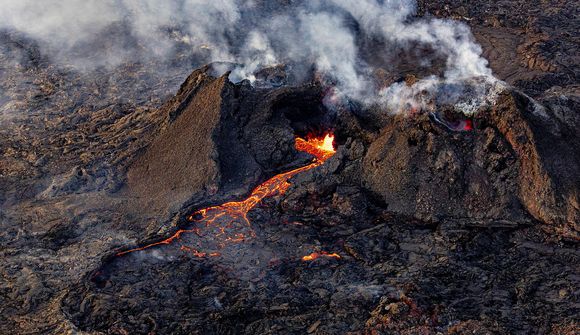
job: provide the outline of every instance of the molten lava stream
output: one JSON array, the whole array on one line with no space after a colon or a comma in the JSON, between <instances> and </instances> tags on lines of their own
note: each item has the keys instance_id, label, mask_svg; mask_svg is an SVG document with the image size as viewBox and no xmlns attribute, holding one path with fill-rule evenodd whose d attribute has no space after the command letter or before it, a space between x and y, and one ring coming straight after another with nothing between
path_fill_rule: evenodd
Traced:
<instances>
[{"instance_id":1,"label":"molten lava stream","mask_svg":"<svg viewBox=\"0 0 580 335\"><path fill-rule=\"evenodd\" d=\"M339 254L335 253L330 253L323 251L319 252L314 252L309 255L303 256L302 259L304 261L312 261L317 259L321 257L328 258L333 258L340 259L341 257Z\"/></svg>"},{"instance_id":2,"label":"molten lava stream","mask_svg":"<svg viewBox=\"0 0 580 335\"><path fill-rule=\"evenodd\" d=\"M164 240L141 247L118 253L118 257L126 254L151 248L157 246L171 244L177 240L185 233L195 233L196 239L191 241L194 245L180 245L179 249L198 257L217 256L221 254L215 251L222 249L229 243L238 243L255 236L247 216L248 212L265 198L271 196L284 194L291 185L288 180L297 174L311 169L321 165L335 153L333 145L334 135L328 134L323 138L311 137L294 139L296 149L313 155L317 158L309 165L276 175L254 189L247 199L237 202L228 202L221 205L201 209L187 218L196 223L194 228L186 230L179 230L172 236ZM200 250L212 250L210 253Z\"/></svg>"}]
</instances>

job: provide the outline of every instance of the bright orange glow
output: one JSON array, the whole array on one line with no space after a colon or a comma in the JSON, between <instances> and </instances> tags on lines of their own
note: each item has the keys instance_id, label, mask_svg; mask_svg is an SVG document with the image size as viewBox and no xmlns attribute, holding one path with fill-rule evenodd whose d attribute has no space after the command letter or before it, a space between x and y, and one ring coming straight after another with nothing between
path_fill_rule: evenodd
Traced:
<instances>
[{"instance_id":1,"label":"bright orange glow","mask_svg":"<svg viewBox=\"0 0 580 335\"><path fill-rule=\"evenodd\" d=\"M162 241L118 253L117 256L158 246L170 244L179 239L183 233L194 233L201 238L210 236L217 248L222 248L228 243L240 243L256 236L246 214L266 197L284 194L291 185L288 180L300 172L306 171L321 165L335 153L333 145L334 135L328 134L323 138L309 137L305 139L295 138L295 146L297 150L309 153L317 158L308 165L277 175L266 181L254 189L248 198L242 201L228 202L218 206L213 206L199 210L188 217L189 221L195 222L195 228L177 231L174 235ZM189 246L181 245L180 250L191 253L197 257L203 257L220 255L216 252L201 252Z\"/></svg>"},{"instance_id":2,"label":"bright orange glow","mask_svg":"<svg viewBox=\"0 0 580 335\"><path fill-rule=\"evenodd\" d=\"M329 134L328 134L324 137L323 142L323 143L319 148L325 151L331 152L334 153L335 151L333 144L334 140L334 136Z\"/></svg>"},{"instance_id":3,"label":"bright orange glow","mask_svg":"<svg viewBox=\"0 0 580 335\"><path fill-rule=\"evenodd\" d=\"M326 134L324 138L319 138L311 137L307 136L308 139L296 138L296 149L300 151L306 152L316 157L321 163L325 161L334 155L335 151L333 144L334 140L334 135L330 134Z\"/></svg>"},{"instance_id":4,"label":"bright orange glow","mask_svg":"<svg viewBox=\"0 0 580 335\"><path fill-rule=\"evenodd\" d=\"M302 259L304 261L312 261L321 257L333 258L340 259L341 257L339 254L335 253L330 253L322 251L320 252L314 252L309 255L303 256Z\"/></svg>"}]
</instances>

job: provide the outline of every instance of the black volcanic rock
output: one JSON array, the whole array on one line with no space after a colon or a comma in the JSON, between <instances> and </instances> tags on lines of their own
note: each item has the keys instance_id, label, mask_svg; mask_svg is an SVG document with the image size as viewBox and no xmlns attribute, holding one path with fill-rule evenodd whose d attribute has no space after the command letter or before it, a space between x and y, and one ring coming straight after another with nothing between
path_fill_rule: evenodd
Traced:
<instances>
[{"instance_id":1,"label":"black volcanic rock","mask_svg":"<svg viewBox=\"0 0 580 335\"><path fill-rule=\"evenodd\" d=\"M26 209L27 232L18 232L13 226L2 235L7 247L0 251L8 262L2 274L10 280L1 286L9 300L3 307L3 330L14 325L20 314L34 313L21 327L29 332L164 333L287 333L322 332L332 334L377 332L381 334L482 332L491 334L549 332L573 328L577 250L578 141L574 118L537 104L517 91L505 90L492 108L480 111L472 118L473 130L455 131L428 114L389 115L348 103L329 111L323 104L324 89L312 82L297 86L255 88L245 82L233 85L226 75L214 78L211 65L192 72L177 94L154 113L145 114L155 126L151 132L142 131L141 145L127 144L114 136L133 133L132 125L144 123L143 119L129 121L121 111L110 136L123 145L106 170L76 166L54 177L32 202L22 202L4 212L3 223L13 221ZM206 206L244 198L253 187L273 175L307 163L311 157L294 150L294 136L333 129L338 151L323 166L295 175L286 194L268 198L247 214L254 236L235 243L232 253L202 258L186 251L151 252L118 258L114 253L164 239L180 228L193 229L196 222L187 222L186 216ZM301 261L304 255L325 251L339 254L341 258L322 258L309 262ZM98 120L109 113L93 115ZM13 238L26 233L26 239Z\"/></svg>"},{"instance_id":2,"label":"black volcanic rock","mask_svg":"<svg viewBox=\"0 0 580 335\"><path fill-rule=\"evenodd\" d=\"M360 115L337 110L332 125L339 136L337 153L320 167L295 175L286 194L268 199L247 214L256 235L234 245L235 257L230 254L201 258L184 253L152 249L144 254L108 258L63 298L62 307L71 322L84 331L153 333L303 333L309 329L333 334L348 332L391 334L421 332L432 334L442 330L450 334L477 331L491 334L543 332L572 327L575 274L574 263L578 253L572 242L577 236L575 195L577 182L576 137L570 126L549 115L548 111L516 91L503 91L494 106L473 116L473 130L456 132L427 114L373 116L386 124L376 132L361 119L376 111L359 111ZM213 196L206 189L202 200L181 198L182 213L191 213L211 199L212 203L232 196L236 184L243 188L235 198L243 198L246 188L279 171L306 161L291 148L293 135L328 127L319 87L312 85L276 88L254 88L207 75L207 68L194 72L175 99L168 104L166 126L129 171L129 175L149 158L187 160L160 144L175 141L175 146L198 145L189 138L175 138L170 129L178 133L200 125L207 126L214 154L192 164L210 164L217 177ZM187 169L166 169L164 164L152 164L147 172L163 179L166 170L176 178L187 176ZM315 251L339 252L341 259L323 258L310 262L301 261L301 257ZM255 167L253 180L239 177L248 166ZM569 156L552 161L552 146ZM55 244L72 232L55 229ZM171 192L171 182L159 183L157 192ZM205 113L194 111L198 101L207 101ZM191 89L191 78L200 78L200 89Z\"/></svg>"},{"instance_id":3,"label":"black volcanic rock","mask_svg":"<svg viewBox=\"0 0 580 335\"><path fill-rule=\"evenodd\" d=\"M497 2L484 2L472 0L454 1L450 0L432 1L419 0L418 5L420 14L454 19L470 26L475 38L484 50L483 56L488 60L493 71L498 77L537 99L543 99L545 92L555 87L574 89L578 82L580 73L579 62L579 47L577 42L580 23L577 5L574 1L565 0L556 2L505 0ZM563 89L565 95L578 96L577 88L574 93Z\"/></svg>"},{"instance_id":4,"label":"black volcanic rock","mask_svg":"<svg viewBox=\"0 0 580 335\"><path fill-rule=\"evenodd\" d=\"M123 194L139 200L137 205L152 213L166 212L170 214L193 204L218 202L222 199L239 197L249 192L249 188L280 170L296 164L297 153L294 147L294 133L306 134L321 125L323 113L320 87L308 84L303 86L255 89L245 82L234 86L228 79L229 72L218 78L212 76L214 65L208 65L192 73L183 84L176 96L163 106L160 112L167 117L150 145L142 150L127 170L127 184Z\"/></svg>"},{"instance_id":5,"label":"black volcanic rock","mask_svg":"<svg viewBox=\"0 0 580 335\"><path fill-rule=\"evenodd\" d=\"M362 169L365 182L369 189L380 196L390 211L431 221L437 221L441 218L450 217L487 221L504 220L521 223L530 222L531 217L543 222L557 226L558 230L572 237L578 238L579 226L578 185L580 185L579 150L580 139L572 126L558 121L548 110L518 93L505 92L501 94L495 106L489 110L481 111L474 119L476 126L473 131L454 132L429 119L427 114L414 117L395 117L381 132L380 136L370 144Z\"/></svg>"},{"instance_id":6,"label":"black volcanic rock","mask_svg":"<svg viewBox=\"0 0 580 335\"><path fill-rule=\"evenodd\" d=\"M517 92L501 96L496 107L491 111L488 118L484 113L481 117L502 134L510 145L518 160L518 169L519 173L518 186L520 200L531 214L540 221L557 226L561 233L568 234L575 238L579 238L580 207L579 203L580 167L580 140L577 124L560 120L550 109L548 109Z\"/></svg>"},{"instance_id":7,"label":"black volcanic rock","mask_svg":"<svg viewBox=\"0 0 580 335\"><path fill-rule=\"evenodd\" d=\"M455 132L428 115L394 116L363 108L352 101L329 111L322 101L327 88L314 83L296 83L282 67L260 70L257 84L232 83L208 66L191 73L192 59L175 58L173 67L151 61L82 73L53 64L36 43L23 35L0 32L0 334L572 334L578 333L578 261L579 117L576 2L570 1L418 1L420 14L454 18L469 24L496 76L517 88L503 91L495 106L473 116L474 131ZM118 252L164 239L180 228L196 228L186 217L202 207L245 198L252 188L273 175L307 163L311 157L293 150L294 136L330 129L336 133L337 153L322 166L294 176L286 194L266 199L247 214L256 235L231 247L240 257L194 257L191 252L164 253L162 247L129 258L115 257ZM421 69L444 65L420 66L401 57L401 73L379 69L375 75L385 83L421 75ZM341 259L324 257L308 262L300 260L307 254L324 251L339 253ZM280 3L295 5L294 1L255 1L275 14ZM383 58L370 40L363 50L380 65ZM518 92L520 88L535 101Z\"/></svg>"},{"instance_id":8,"label":"black volcanic rock","mask_svg":"<svg viewBox=\"0 0 580 335\"><path fill-rule=\"evenodd\" d=\"M225 128L221 124L223 116L231 113L232 108L233 89L226 76L219 78L213 78L206 75L202 69L192 73L180 89L177 95L164 108L163 113L168 116L169 120L142 155L130 166L127 175L127 185L129 193L144 200L143 207L154 206L154 211L173 206L173 211L178 210L184 202L197 193L202 193L206 196L217 193L221 178L216 140L220 142L227 138L219 131ZM241 150L239 157L232 157L232 161L237 162L246 157L252 158ZM251 175L252 169L246 169Z\"/></svg>"}]
</instances>

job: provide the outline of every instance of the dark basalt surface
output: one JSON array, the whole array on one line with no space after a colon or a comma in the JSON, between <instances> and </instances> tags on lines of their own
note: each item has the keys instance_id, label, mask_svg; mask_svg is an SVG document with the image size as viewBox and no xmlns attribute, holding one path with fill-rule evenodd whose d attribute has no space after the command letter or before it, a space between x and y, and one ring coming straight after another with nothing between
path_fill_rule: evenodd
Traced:
<instances>
[{"instance_id":1,"label":"dark basalt surface","mask_svg":"<svg viewBox=\"0 0 580 335\"><path fill-rule=\"evenodd\" d=\"M172 333L303 333L307 331L325 333L365 332L394 333L460 333L472 328L482 333L527 333L556 331L555 325L569 324L574 318L577 250L574 245L578 231L577 221L578 149L568 145L579 140L554 118L540 113L526 97L514 92L504 92L494 107L476 114L474 131L454 132L424 115L386 117L384 129L374 135L354 124L350 114L337 113L335 121L337 134L363 134L367 136L338 138L338 153L321 167L296 176L287 194L269 199L249 214L255 236L237 244L235 260L231 253L208 258L197 258L186 252L168 251L164 245L150 251L105 259L102 265L78 284L62 301L63 311L80 329L105 332ZM284 120L290 108L280 108L282 101L304 89L276 88L256 99L253 92L230 86L221 90L241 90L239 95L220 94L236 101L223 106L249 106L256 120ZM306 263L301 257L317 250L340 253L342 259L322 258ZM265 133L245 132L238 139L252 148ZM568 153L555 162L543 148L556 146ZM269 160L260 160L262 149L247 155L274 167L282 164L273 154ZM277 122L281 133L292 139L291 122ZM188 116L183 112L172 124ZM283 157L297 157L290 150ZM313 128L319 121L312 115ZM243 109L232 113L244 115ZM319 109L310 106L311 114ZM163 177L166 170L157 170Z\"/></svg>"},{"instance_id":2,"label":"dark basalt surface","mask_svg":"<svg viewBox=\"0 0 580 335\"><path fill-rule=\"evenodd\" d=\"M265 69L260 75L271 84L260 87L229 82L226 75L216 76L210 64L190 73L190 66L144 63L86 74L59 68L43 57L35 43L13 33L0 34L0 258L0 333L22 334L440 334L573 334L578 331L578 266L580 154L577 78L577 9L572 1L543 2L503 1L488 5L471 2L419 2L420 12L462 20L470 25L498 77L515 86L501 92L495 105L480 111L472 119L473 131L452 131L425 112L409 116L389 115L345 103L330 111L321 103L327 89L315 80L300 84L284 79L283 69ZM336 135L337 153L322 166L295 176L287 193L266 199L248 214L256 236L234 244L238 256L194 257L191 253L154 248L146 252L116 257L115 253L166 238L180 228L195 226L185 218L198 209L244 198L256 185L276 174L306 164L311 157L294 149L294 136L331 129ZM326 257L306 262L300 259L314 251L337 252L341 259ZM150 67L167 67L163 78L153 77ZM413 74L411 68L401 70L400 76Z\"/></svg>"},{"instance_id":3,"label":"dark basalt surface","mask_svg":"<svg viewBox=\"0 0 580 335\"><path fill-rule=\"evenodd\" d=\"M499 96L495 106L487 111L479 112L474 119L475 131L456 133L441 129L424 115L413 120L395 118L383 129L377 139L370 144L362 168L365 184L370 190L380 195L390 210L434 221L447 217L464 218L487 221L500 220L527 222L530 216L537 220L553 225L577 238L578 230L577 188L579 175L578 148L569 145L578 141L577 131L557 121L554 115L518 93L506 92Z\"/></svg>"}]
</instances>

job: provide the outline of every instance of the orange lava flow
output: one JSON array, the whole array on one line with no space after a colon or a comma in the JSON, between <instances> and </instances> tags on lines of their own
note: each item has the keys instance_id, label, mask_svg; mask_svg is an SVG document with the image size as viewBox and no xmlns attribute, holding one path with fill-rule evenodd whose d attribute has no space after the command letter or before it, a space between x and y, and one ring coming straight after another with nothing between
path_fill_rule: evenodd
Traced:
<instances>
[{"instance_id":1,"label":"orange lava flow","mask_svg":"<svg viewBox=\"0 0 580 335\"><path fill-rule=\"evenodd\" d=\"M320 252L314 252L309 255L303 256L302 259L304 261L312 261L321 257L333 258L340 259L341 257L339 254L335 253L330 253L322 251Z\"/></svg>"},{"instance_id":2,"label":"orange lava flow","mask_svg":"<svg viewBox=\"0 0 580 335\"><path fill-rule=\"evenodd\" d=\"M242 242L248 238L256 236L252 230L247 231L250 223L247 217L248 212L265 198L271 196L284 194L291 185L288 180L297 174L311 169L321 165L335 153L333 145L334 135L328 134L322 138L312 137L294 139L296 149L313 155L316 159L310 164L275 176L261 184L252 191L249 197L242 201L228 202L218 206L214 206L202 209L189 216L188 220L196 222L196 228L178 230L174 235L164 240L137 248L132 249L118 253L117 257L125 254L146 249L157 246L170 244L179 238L184 233L195 233L199 236L211 236L212 240L219 241L222 245L229 242ZM198 257L216 256L220 253L210 253L200 252L188 246L181 246L180 250L189 252Z\"/></svg>"}]
</instances>

